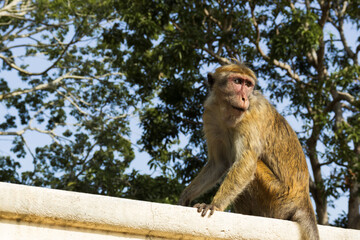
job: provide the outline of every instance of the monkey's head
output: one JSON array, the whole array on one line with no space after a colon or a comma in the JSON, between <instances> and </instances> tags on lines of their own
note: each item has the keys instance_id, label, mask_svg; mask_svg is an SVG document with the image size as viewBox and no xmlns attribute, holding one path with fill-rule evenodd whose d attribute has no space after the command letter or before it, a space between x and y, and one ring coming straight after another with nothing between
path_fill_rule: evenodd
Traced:
<instances>
[{"instance_id":1,"label":"monkey's head","mask_svg":"<svg viewBox=\"0 0 360 240\"><path fill-rule=\"evenodd\" d=\"M249 99L252 94L254 88L257 80L254 72L242 64L230 64L217 68L214 73L208 73L208 83L210 87L211 94L215 96L216 99L226 106L226 107L234 117L238 117L242 116L244 112L248 111L250 104Z\"/></svg>"}]
</instances>

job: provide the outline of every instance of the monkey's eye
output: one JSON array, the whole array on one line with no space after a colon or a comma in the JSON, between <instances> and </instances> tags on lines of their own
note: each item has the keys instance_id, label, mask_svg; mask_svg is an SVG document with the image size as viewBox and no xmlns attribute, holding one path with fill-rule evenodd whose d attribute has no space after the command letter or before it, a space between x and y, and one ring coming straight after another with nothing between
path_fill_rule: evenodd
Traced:
<instances>
[{"instance_id":1,"label":"monkey's eye","mask_svg":"<svg viewBox=\"0 0 360 240\"><path fill-rule=\"evenodd\" d=\"M252 87L253 85L253 83L252 82L247 80L246 82L245 80L245 85L248 87Z\"/></svg>"},{"instance_id":2,"label":"monkey's eye","mask_svg":"<svg viewBox=\"0 0 360 240\"><path fill-rule=\"evenodd\" d=\"M241 84L241 85L245 83L246 86L248 87L252 87L253 85L253 83L249 80L240 78L236 78L233 80L235 84Z\"/></svg>"},{"instance_id":3,"label":"monkey's eye","mask_svg":"<svg viewBox=\"0 0 360 240\"><path fill-rule=\"evenodd\" d=\"M244 80L240 78L237 78L233 80L235 84L243 84Z\"/></svg>"}]
</instances>

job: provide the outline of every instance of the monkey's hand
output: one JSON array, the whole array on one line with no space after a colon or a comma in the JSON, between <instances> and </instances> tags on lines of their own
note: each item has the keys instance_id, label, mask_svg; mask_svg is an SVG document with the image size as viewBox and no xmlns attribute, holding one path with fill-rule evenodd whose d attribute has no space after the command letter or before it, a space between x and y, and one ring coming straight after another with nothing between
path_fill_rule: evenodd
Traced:
<instances>
[{"instance_id":1,"label":"monkey's hand","mask_svg":"<svg viewBox=\"0 0 360 240\"><path fill-rule=\"evenodd\" d=\"M197 208L197 212L201 212L201 216L204 217L206 214L209 209L210 211L210 216L213 215L213 214L215 210L219 211L220 209L215 206L211 204L199 203L198 203L193 206L193 207Z\"/></svg>"}]
</instances>

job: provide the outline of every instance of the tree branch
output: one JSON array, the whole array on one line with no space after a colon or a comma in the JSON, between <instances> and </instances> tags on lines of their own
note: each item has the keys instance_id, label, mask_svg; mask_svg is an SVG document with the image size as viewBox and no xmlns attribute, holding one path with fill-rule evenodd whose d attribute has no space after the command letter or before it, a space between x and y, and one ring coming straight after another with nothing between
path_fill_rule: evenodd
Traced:
<instances>
[{"instance_id":1,"label":"tree branch","mask_svg":"<svg viewBox=\"0 0 360 240\"><path fill-rule=\"evenodd\" d=\"M73 78L74 76L69 75L76 70L72 70L74 71L67 73L64 75L51 82L43 84L40 84L30 89L17 90L9 93L7 93L0 95L0 100L6 99L12 97L28 93L40 90L48 89L53 87L58 84L65 79L69 78Z\"/></svg>"},{"instance_id":2,"label":"tree branch","mask_svg":"<svg viewBox=\"0 0 360 240\"><path fill-rule=\"evenodd\" d=\"M26 147L28 151L33 158L34 160L35 158L35 156L31 150L26 140L22 134L21 136L20 136Z\"/></svg>"},{"instance_id":3,"label":"tree branch","mask_svg":"<svg viewBox=\"0 0 360 240\"><path fill-rule=\"evenodd\" d=\"M34 7L31 7L31 0L14 0L10 2L6 1L5 1L4 5L0 8L0 17L22 18L25 14L34 9Z\"/></svg>"},{"instance_id":4,"label":"tree branch","mask_svg":"<svg viewBox=\"0 0 360 240\"><path fill-rule=\"evenodd\" d=\"M76 38L78 37L80 29L77 29L71 40L68 44L61 44L61 46L63 49L63 50L54 63L43 71L38 73L35 73L24 70L26 69L21 68L15 64L15 62L11 60L7 57L1 54L0 55L0 59L3 59L5 63L11 67L12 68L24 74L31 76L38 75L42 75L46 73L56 65L64 55L67 51L70 46L76 42ZM43 31L43 30L47 28L39 28L34 32L36 33ZM33 32L26 35L30 35L29 36L34 34L35 33ZM58 41L58 40L56 37L55 39Z\"/></svg>"},{"instance_id":5,"label":"tree branch","mask_svg":"<svg viewBox=\"0 0 360 240\"><path fill-rule=\"evenodd\" d=\"M87 80L96 79L98 80L105 77L119 75L123 75L122 73L118 72L114 73L110 73L98 76L84 76L70 75L76 70L72 70L72 71L67 73L62 76L59 77L55 80L51 82L43 84L40 84L32 88L28 89L18 90L0 95L0 101L4 99L32 92L40 90L43 90L53 88L64 80L67 79L73 79L82 80L86 79Z\"/></svg>"},{"instance_id":6,"label":"tree branch","mask_svg":"<svg viewBox=\"0 0 360 240\"><path fill-rule=\"evenodd\" d=\"M218 62L222 65L230 64L232 63L229 59L221 57L221 56L217 54L212 50L208 48L204 47L201 48L208 53L218 61L220 61Z\"/></svg>"},{"instance_id":7,"label":"tree branch","mask_svg":"<svg viewBox=\"0 0 360 240\"><path fill-rule=\"evenodd\" d=\"M70 104L71 104L82 114L86 116L87 115L88 115L90 114L86 112L81 109L77 104L64 94L60 91L57 89L56 88L56 92L70 102Z\"/></svg>"},{"instance_id":8,"label":"tree branch","mask_svg":"<svg viewBox=\"0 0 360 240\"><path fill-rule=\"evenodd\" d=\"M210 15L209 11L205 8L204 9L204 13L208 18L209 16L209 19L213 22L221 29L223 29L222 23L211 15Z\"/></svg>"},{"instance_id":9,"label":"tree branch","mask_svg":"<svg viewBox=\"0 0 360 240\"><path fill-rule=\"evenodd\" d=\"M267 56L260 46L260 30L257 22L256 19L254 11L255 9L255 5L250 5L251 9L252 21L255 28L256 34L256 36L255 45L258 51L265 61L269 62L273 64L278 67L279 67L287 72L287 75L293 79L298 82L302 82L300 79L299 75L294 72L291 68L291 66L285 63L279 61L275 59L271 59L268 55Z\"/></svg>"},{"instance_id":10,"label":"tree branch","mask_svg":"<svg viewBox=\"0 0 360 240\"><path fill-rule=\"evenodd\" d=\"M332 101L324 108L324 112L327 113L334 110L335 105L339 102L343 100L348 102L352 105L354 105L356 101L355 100L355 96L354 98L351 94L334 90L333 91L332 89L331 94L333 98L333 101Z\"/></svg>"},{"instance_id":11,"label":"tree branch","mask_svg":"<svg viewBox=\"0 0 360 240\"><path fill-rule=\"evenodd\" d=\"M355 65L359 64L358 63L357 54L356 54L352 51L347 42L344 32L344 16L346 12L348 5L348 1L344 1L342 8L339 7L341 6L337 6L337 11L335 11L336 16L338 17L338 23L337 25L335 21L330 21L333 25L338 31L344 48L349 57L353 60Z\"/></svg>"}]
</instances>

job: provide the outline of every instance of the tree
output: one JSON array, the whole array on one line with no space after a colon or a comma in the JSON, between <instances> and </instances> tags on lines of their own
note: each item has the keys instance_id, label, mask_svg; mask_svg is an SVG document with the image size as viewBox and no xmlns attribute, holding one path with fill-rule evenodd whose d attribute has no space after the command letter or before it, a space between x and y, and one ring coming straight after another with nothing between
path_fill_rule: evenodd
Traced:
<instances>
[{"instance_id":1,"label":"tree","mask_svg":"<svg viewBox=\"0 0 360 240\"><path fill-rule=\"evenodd\" d=\"M17 174L17 169L20 165L18 161L6 156L0 158L1 165L4 165L1 175L2 180L25 183L34 185L114 195L126 187L127 176L123 173L135 156L128 138L130 109L136 99L130 93L124 82L119 81L123 74L110 66L114 59L109 58L109 53L99 51L100 37L102 33L102 26L115 20L108 10L110 1L25 1L16 0L3 2L0 11L1 36L0 41L0 58L3 62L0 83L0 99L8 110L0 126L0 136L14 136L13 146L12 150L18 158L23 158L27 152L31 154L34 162L34 171L23 172L21 178ZM53 139L49 145L37 147L35 152L28 147L25 135L29 130L49 135ZM15 85L4 73L17 73L21 79ZM5 176L3 171L12 173L13 179Z\"/></svg>"},{"instance_id":2,"label":"tree","mask_svg":"<svg viewBox=\"0 0 360 240\"><path fill-rule=\"evenodd\" d=\"M134 156L133 144L130 140L130 129L129 124L138 114L139 102L145 104L151 99L134 91L134 84L125 81L125 72L120 69L122 61L131 51L121 49L122 35L113 36L112 28L116 28L120 22L117 13L113 11L113 1L83 1L15 0L3 2L0 8L0 57L2 64L0 83L0 101L5 114L0 116L0 136L13 137L13 151L16 155L16 159L0 155L0 180L31 185L141 199L156 201L167 202L175 202L181 190L181 185L173 179L162 176L152 177L148 175L141 175L136 171L129 172L128 168ZM28 132L37 132L50 137L49 144L32 149L28 143L32 139ZM33 159L34 170L20 173L20 159L28 155ZM19 79L14 83L11 78L17 74ZM147 193L152 188L152 194Z\"/></svg>"},{"instance_id":3,"label":"tree","mask_svg":"<svg viewBox=\"0 0 360 240\"><path fill-rule=\"evenodd\" d=\"M348 193L349 203L348 213L335 221L336 225L360 228L359 204L360 200L359 182L360 166L359 67L358 62L360 46L350 45L345 27L359 28L359 1L176 1L146 0L118 1L74 1L68 2L44 0L24 1L5 1L0 10L1 33L0 42L0 57L3 63L2 72L17 71L23 82L20 88L10 86L10 81L2 77L0 85L0 100L9 109L1 124L1 135L15 135L13 151L21 158L32 149L26 150L26 140L23 133L27 131L38 131L52 136L53 140L49 145L38 147L33 155L35 170L16 176L20 161L6 156L0 157L1 180L58 188L174 203L183 186L189 182L203 165L206 158L206 146L202 138L201 124L202 105L207 91L203 74L204 68L226 63L232 58L240 59L254 69L260 79L262 89L275 102L289 102L284 114L295 116L303 125L299 136L310 164L312 175L310 186L320 224L328 224L327 206L335 199ZM132 116L139 116L143 133L137 145L151 156L149 166L163 170L163 176L154 177L133 172L129 174L124 173L135 155L128 137L130 133L129 122ZM27 64L40 53L49 65L38 71L30 71L32 66L19 65L22 59L15 56L28 57Z\"/></svg>"}]
</instances>

